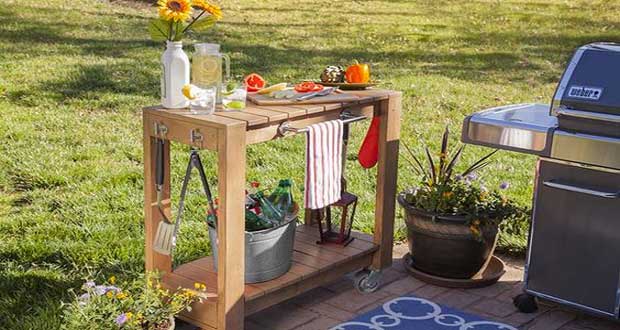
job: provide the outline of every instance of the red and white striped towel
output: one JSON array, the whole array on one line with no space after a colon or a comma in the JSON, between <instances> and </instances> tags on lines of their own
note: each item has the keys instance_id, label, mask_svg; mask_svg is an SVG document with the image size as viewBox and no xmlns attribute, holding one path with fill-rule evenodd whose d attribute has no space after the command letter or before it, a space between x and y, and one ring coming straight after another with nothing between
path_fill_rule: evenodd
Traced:
<instances>
[{"instance_id":1,"label":"red and white striped towel","mask_svg":"<svg viewBox=\"0 0 620 330\"><path fill-rule=\"evenodd\" d=\"M338 201L341 197L342 153L343 122L340 120L334 120L309 126L307 134L306 155L305 198L305 207L311 209L319 209L334 203Z\"/></svg>"}]
</instances>

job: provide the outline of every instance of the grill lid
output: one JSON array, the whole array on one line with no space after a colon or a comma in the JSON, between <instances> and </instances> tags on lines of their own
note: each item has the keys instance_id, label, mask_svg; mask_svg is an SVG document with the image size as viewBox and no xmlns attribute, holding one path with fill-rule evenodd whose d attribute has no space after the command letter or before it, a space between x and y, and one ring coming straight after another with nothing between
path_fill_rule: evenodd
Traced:
<instances>
[{"instance_id":1,"label":"grill lid","mask_svg":"<svg viewBox=\"0 0 620 330\"><path fill-rule=\"evenodd\" d=\"M610 43L594 43L580 47L573 56L566 69L556 90L551 109L551 114L558 117L558 126L564 130L615 137L620 137L620 44Z\"/></svg>"},{"instance_id":2,"label":"grill lid","mask_svg":"<svg viewBox=\"0 0 620 330\"><path fill-rule=\"evenodd\" d=\"M593 43L581 47L576 51L566 69L556 90L552 105L552 110L557 116L557 110L561 108L574 109L584 111L598 112L607 114L620 115L620 44L612 43Z\"/></svg>"}]
</instances>

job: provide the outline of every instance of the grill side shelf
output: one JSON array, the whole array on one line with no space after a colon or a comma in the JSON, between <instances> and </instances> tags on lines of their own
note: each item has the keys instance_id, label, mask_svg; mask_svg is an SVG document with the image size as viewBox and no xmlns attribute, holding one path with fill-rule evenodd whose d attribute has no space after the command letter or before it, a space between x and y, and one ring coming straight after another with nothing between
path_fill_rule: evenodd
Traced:
<instances>
[{"instance_id":1,"label":"grill side shelf","mask_svg":"<svg viewBox=\"0 0 620 330\"><path fill-rule=\"evenodd\" d=\"M549 105L532 103L510 105L487 109L470 115L464 120L461 139L464 143L480 145L500 149L545 156L550 155L552 131L557 127L557 118L549 114Z\"/></svg>"}]
</instances>

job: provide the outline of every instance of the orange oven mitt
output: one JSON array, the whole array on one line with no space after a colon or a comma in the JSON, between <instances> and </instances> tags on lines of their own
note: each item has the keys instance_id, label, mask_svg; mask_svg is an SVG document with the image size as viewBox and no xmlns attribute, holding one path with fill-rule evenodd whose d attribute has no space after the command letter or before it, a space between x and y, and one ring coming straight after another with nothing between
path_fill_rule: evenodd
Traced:
<instances>
[{"instance_id":1,"label":"orange oven mitt","mask_svg":"<svg viewBox=\"0 0 620 330\"><path fill-rule=\"evenodd\" d=\"M358 155L358 160L361 166L367 169L371 168L375 166L378 160L378 143L380 123L380 117L373 117L373 118L367 133L361 146Z\"/></svg>"}]
</instances>

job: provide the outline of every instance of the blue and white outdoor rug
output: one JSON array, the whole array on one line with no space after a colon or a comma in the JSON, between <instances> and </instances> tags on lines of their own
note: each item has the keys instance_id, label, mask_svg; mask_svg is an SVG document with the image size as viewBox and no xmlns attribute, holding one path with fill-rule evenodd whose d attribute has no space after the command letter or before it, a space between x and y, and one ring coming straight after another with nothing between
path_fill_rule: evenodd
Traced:
<instances>
[{"instance_id":1,"label":"blue and white outdoor rug","mask_svg":"<svg viewBox=\"0 0 620 330\"><path fill-rule=\"evenodd\" d=\"M343 323L332 328L329 330L518 330L510 325L486 320L474 315L462 312L456 309L437 304L428 300L412 296L403 296L392 300L373 310L350 321Z\"/></svg>"}]
</instances>

